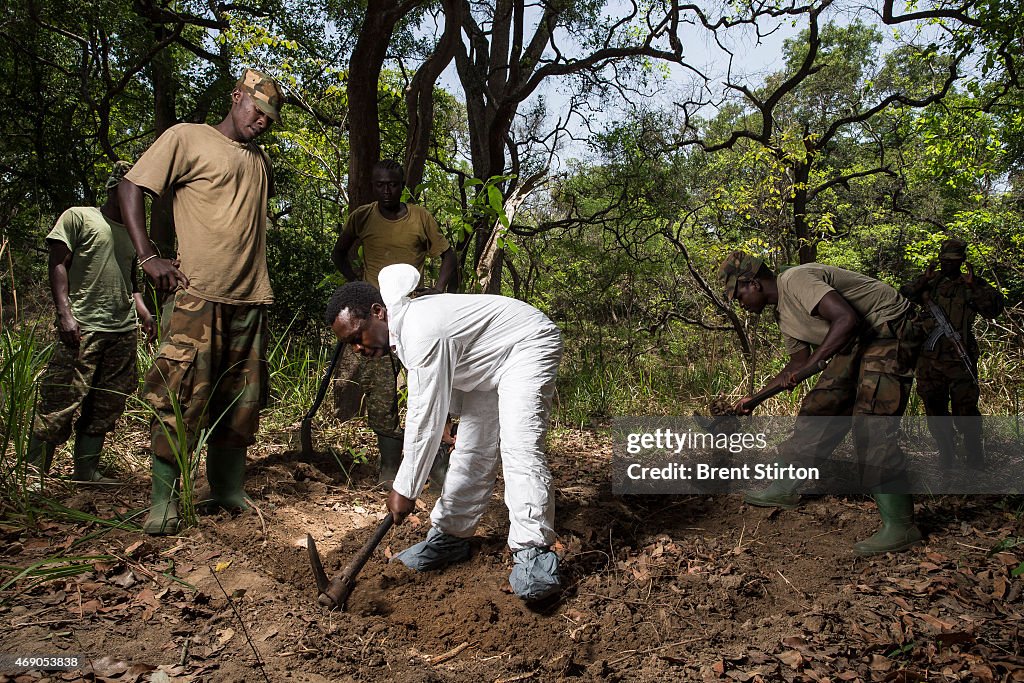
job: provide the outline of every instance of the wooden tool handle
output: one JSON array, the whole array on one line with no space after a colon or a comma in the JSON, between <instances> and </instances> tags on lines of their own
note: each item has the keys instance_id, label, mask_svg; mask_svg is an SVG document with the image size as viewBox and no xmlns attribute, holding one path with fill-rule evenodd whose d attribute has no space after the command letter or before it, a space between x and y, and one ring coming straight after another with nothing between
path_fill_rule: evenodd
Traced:
<instances>
[{"instance_id":1,"label":"wooden tool handle","mask_svg":"<svg viewBox=\"0 0 1024 683\"><path fill-rule=\"evenodd\" d=\"M744 406L752 410L765 401L774 396L789 389L780 385L769 389L763 389L755 394ZM824 370L827 364L823 359L816 364L806 367L796 375L797 384L815 375Z\"/></svg>"},{"instance_id":2,"label":"wooden tool handle","mask_svg":"<svg viewBox=\"0 0 1024 683\"><path fill-rule=\"evenodd\" d=\"M333 578L327 588L318 598L319 604L329 607L343 607L345 601L353 588L356 577L374 551L394 524L394 517L389 513L381 522L372 536L346 566L340 575Z\"/></svg>"}]
</instances>

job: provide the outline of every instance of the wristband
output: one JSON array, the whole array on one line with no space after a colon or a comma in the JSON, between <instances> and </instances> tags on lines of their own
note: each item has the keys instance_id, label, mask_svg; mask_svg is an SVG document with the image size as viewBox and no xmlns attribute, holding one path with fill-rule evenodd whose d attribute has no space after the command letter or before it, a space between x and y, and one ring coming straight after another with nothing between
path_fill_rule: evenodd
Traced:
<instances>
[{"instance_id":1,"label":"wristband","mask_svg":"<svg viewBox=\"0 0 1024 683\"><path fill-rule=\"evenodd\" d=\"M139 262L139 266L141 267L143 265L147 262L153 259L158 257L158 255L156 254L152 254Z\"/></svg>"}]
</instances>

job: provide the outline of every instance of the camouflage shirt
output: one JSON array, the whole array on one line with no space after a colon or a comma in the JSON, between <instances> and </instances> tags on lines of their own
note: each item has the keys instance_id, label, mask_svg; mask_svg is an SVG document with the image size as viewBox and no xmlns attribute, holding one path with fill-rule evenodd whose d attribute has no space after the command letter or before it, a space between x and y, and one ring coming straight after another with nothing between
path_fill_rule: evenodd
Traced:
<instances>
[{"instance_id":1,"label":"camouflage shirt","mask_svg":"<svg viewBox=\"0 0 1024 683\"><path fill-rule=\"evenodd\" d=\"M969 354L976 358L979 354L977 341L973 333L973 323L978 315L991 320L1002 312L1004 305L1003 297L997 289L978 276L974 276L973 286L968 286L959 277L953 279L940 275L929 283L923 274L916 279L900 288L900 293L915 303L923 305L925 292L938 305L961 336ZM937 357L949 355L956 358L956 348L949 339L942 336L932 351L922 348L922 354ZM933 318L925 315L924 322L925 334L931 334L936 324Z\"/></svg>"}]
</instances>

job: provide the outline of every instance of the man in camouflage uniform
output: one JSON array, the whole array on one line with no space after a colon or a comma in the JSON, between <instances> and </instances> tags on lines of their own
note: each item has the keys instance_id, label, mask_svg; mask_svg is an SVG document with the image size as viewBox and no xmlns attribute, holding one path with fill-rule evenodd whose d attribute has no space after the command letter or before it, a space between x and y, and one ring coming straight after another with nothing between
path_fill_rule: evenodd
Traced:
<instances>
[{"instance_id":1,"label":"man in camouflage uniform","mask_svg":"<svg viewBox=\"0 0 1024 683\"><path fill-rule=\"evenodd\" d=\"M159 356L145 378L144 396L154 409L151 438L152 462L152 504L143 529L148 534L175 533L180 523L176 497L181 465L189 465L200 431L208 426L206 470L211 496L203 508L247 509L249 500L243 490L247 447L255 443L260 411L268 392L267 342L267 306L274 300L266 263L267 200L274 193L270 160L253 141L279 120L283 97L276 83L267 75L247 68L231 93L231 110L218 125L179 124L169 129L144 153L119 189L126 222L143 268L161 291L177 290L172 306L165 310ZM158 197L173 192L173 211L179 261L159 257L146 237L142 189Z\"/></svg>"},{"instance_id":2,"label":"man in camouflage uniform","mask_svg":"<svg viewBox=\"0 0 1024 683\"><path fill-rule=\"evenodd\" d=\"M372 170L373 203L356 208L350 214L332 252L332 260L348 282L363 280L377 287L379 271L389 265L404 263L414 266L422 273L427 255L440 257L441 263L436 289L443 292L454 282L456 263L454 252L432 215L422 207L401 201L405 183L404 168L394 160L386 159L376 163ZM378 484L391 486L402 459L403 434L399 422L396 380L400 365L392 353L376 358L363 356L346 347L342 353L334 383L334 402L337 419L345 421L358 414L364 398L368 424L376 434L380 453ZM349 253L356 244L362 246L363 267L361 277L355 270ZM446 467L444 459L440 457L430 477L435 484L442 484Z\"/></svg>"},{"instance_id":3,"label":"man in camouflage uniform","mask_svg":"<svg viewBox=\"0 0 1024 683\"><path fill-rule=\"evenodd\" d=\"M962 453L968 465L977 468L983 467L985 459L981 420L978 405L980 393L976 380L979 349L973 330L973 323L978 315L992 320L1003 311L1003 298L998 290L976 275L971 264L966 263L966 272L961 272L966 260L967 243L958 239L947 239L941 244L937 271L935 263L930 264L924 273L900 289L901 294L916 303L926 306L928 300L935 303L959 335L970 360L970 369L958 353L953 340L944 335L936 336L937 323L931 315L925 316L924 323L928 341L923 347L917 366L917 391L925 406L929 428L938 446L941 467L947 468L953 465L955 446L954 425L963 437Z\"/></svg>"},{"instance_id":4,"label":"man in camouflage uniform","mask_svg":"<svg viewBox=\"0 0 1024 683\"><path fill-rule=\"evenodd\" d=\"M899 418L906 409L921 335L911 304L888 285L863 275L832 266L813 263L792 267L776 277L761 259L737 250L722 262L718 275L727 301L736 299L745 310L759 314L766 306L777 306L779 327L791 360L766 387L796 387L796 376L806 368L830 361L801 405L793 435L779 449L784 458L829 457L852 428L863 484L872 490L883 521L881 529L871 537L854 544L854 553L864 556L903 550L922 540L914 521L912 496L906 493L905 458L898 441ZM798 480L775 480L765 491L747 493L744 501L755 506L791 508L799 503ZM749 415L748 396L735 404L738 412ZM826 416L851 416L851 420L819 419Z\"/></svg>"},{"instance_id":5,"label":"man in camouflage uniform","mask_svg":"<svg viewBox=\"0 0 1024 683\"><path fill-rule=\"evenodd\" d=\"M74 421L74 481L93 484L117 484L99 473L98 466L105 437L123 413L127 396L136 390L137 319L151 340L155 334L155 324L137 287L134 249L123 224L116 189L131 164L118 161L106 184L107 200L101 207L74 207L64 212L46 238L49 251L49 279L57 316L58 342L42 377L27 458L43 474L48 473L56 448L69 439Z\"/></svg>"}]
</instances>

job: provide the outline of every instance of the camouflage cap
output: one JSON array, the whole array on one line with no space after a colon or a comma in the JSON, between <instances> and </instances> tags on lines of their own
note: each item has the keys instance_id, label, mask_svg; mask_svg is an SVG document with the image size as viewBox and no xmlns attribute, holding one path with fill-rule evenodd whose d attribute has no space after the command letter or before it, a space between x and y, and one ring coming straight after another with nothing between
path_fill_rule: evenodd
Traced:
<instances>
[{"instance_id":1,"label":"camouflage cap","mask_svg":"<svg viewBox=\"0 0 1024 683\"><path fill-rule=\"evenodd\" d=\"M735 296L738 283L742 280L753 278L764 264L764 260L738 250L732 252L723 260L718 272L718 278L723 287L723 295L726 301L732 301Z\"/></svg>"},{"instance_id":2,"label":"camouflage cap","mask_svg":"<svg viewBox=\"0 0 1024 683\"><path fill-rule=\"evenodd\" d=\"M966 255L967 243L960 239L952 238L943 241L940 248L939 259L952 260L966 260Z\"/></svg>"},{"instance_id":3,"label":"camouflage cap","mask_svg":"<svg viewBox=\"0 0 1024 683\"><path fill-rule=\"evenodd\" d=\"M281 122L280 110L284 99L283 94L279 86L268 74L252 69L246 69L237 82L235 88L250 95L258 108L265 113L275 122Z\"/></svg>"},{"instance_id":4,"label":"camouflage cap","mask_svg":"<svg viewBox=\"0 0 1024 683\"><path fill-rule=\"evenodd\" d=\"M108 178L105 183L104 189L109 191L117 187L126 174L130 171L133 166L131 162L120 160L115 162L111 174Z\"/></svg>"}]
</instances>

